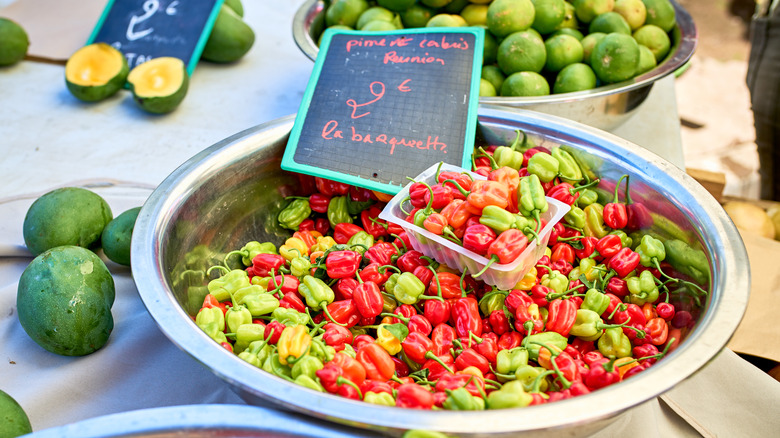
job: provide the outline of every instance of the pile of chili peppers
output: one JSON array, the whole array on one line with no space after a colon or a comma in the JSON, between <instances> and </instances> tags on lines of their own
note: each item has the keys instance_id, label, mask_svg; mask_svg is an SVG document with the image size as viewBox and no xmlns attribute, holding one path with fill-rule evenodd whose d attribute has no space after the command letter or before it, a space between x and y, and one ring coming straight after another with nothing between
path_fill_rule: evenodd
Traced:
<instances>
[{"instance_id":1,"label":"pile of chili peppers","mask_svg":"<svg viewBox=\"0 0 780 438\"><path fill-rule=\"evenodd\" d=\"M301 176L307 196L292 197L278 215L279 224L293 233L281 246L253 241L227 255L224 264L209 269L208 294L194 320L210 337L251 365L313 390L382 405L422 409L476 410L521 407L575 397L619 382L645 370L671 351L695 322L700 297L707 294L684 269L668 264L666 256L695 271L697 255L674 239L666 241L648 230L653 218L642 204L631 202L627 176L616 182L614 200L600 205L594 186L574 159L562 149L535 146L520 132L511 146L477 148L473 171L488 177L481 185L464 174L440 173L437 185L412 186L410 203L415 207L408 219L501 259L535 236L545 195L572 206L562 222L555 224L545 255L511 290L501 290L414 251L402 227L377 218L388 198L376 192L320 178ZM619 190L625 178L625 200L619 201Z\"/></svg>"}]
</instances>

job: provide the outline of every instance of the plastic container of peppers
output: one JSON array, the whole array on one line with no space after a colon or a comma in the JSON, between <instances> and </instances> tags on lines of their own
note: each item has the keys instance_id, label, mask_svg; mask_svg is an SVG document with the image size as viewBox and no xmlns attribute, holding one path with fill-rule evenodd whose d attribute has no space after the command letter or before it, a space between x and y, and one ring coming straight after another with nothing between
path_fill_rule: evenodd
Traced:
<instances>
[{"instance_id":1,"label":"plastic container of peppers","mask_svg":"<svg viewBox=\"0 0 780 438\"><path fill-rule=\"evenodd\" d=\"M540 215L544 225L538 235L538 239L530 239L527 247L513 262L504 264L496 263L490 264L491 260L465 248L457 243L435 234L405 220L407 214L412 208L409 202L410 188L414 182L422 182L432 185L436 184L436 172L449 171L468 174L475 180L485 180L484 176L453 165L436 163L417 176L387 203L379 218L401 226L407 233L414 249L439 262L463 272L467 269L471 275L484 271L478 278L491 286L506 290L512 289L537 262L543 256L554 225L560 221L570 209L570 206L550 197L546 197L549 208Z\"/></svg>"}]
</instances>

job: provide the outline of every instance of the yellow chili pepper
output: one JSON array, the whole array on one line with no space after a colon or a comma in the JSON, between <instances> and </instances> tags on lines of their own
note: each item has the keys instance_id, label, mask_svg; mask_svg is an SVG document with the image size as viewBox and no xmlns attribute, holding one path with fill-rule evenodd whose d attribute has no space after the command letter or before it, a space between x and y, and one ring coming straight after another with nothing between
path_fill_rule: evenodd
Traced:
<instances>
[{"instance_id":1,"label":"yellow chili pepper","mask_svg":"<svg viewBox=\"0 0 780 438\"><path fill-rule=\"evenodd\" d=\"M301 256L306 256L310 253L308 247L304 241L296 237L292 237L287 239L283 245L279 249L279 254L283 256L288 262L295 258Z\"/></svg>"},{"instance_id":2,"label":"yellow chili pepper","mask_svg":"<svg viewBox=\"0 0 780 438\"><path fill-rule=\"evenodd\" d=\"M298 325L290 327L286 327L282 332L277 344L280 363L286 365L291 361L293 362L306 354L310 348L312 340L311 336L308 332L305 325Z\"/></svg>"},{"instance_id":3,"label":"yellow chili pepper","mask_svg":"<svg viewBox=\"0 0 780 438\"><path fill-rule=\"evenodd\" d=\"M402 350L401 341L397 338L389 331L384 327L387 324L380 324L377 330L377 336L376 343L384 349L391 355L396 355Z\"/></svg>"},{"instance_id":4,"label":"yellow chili pepper","mask_svg":"<svg viewBox=\"0 0 780 438\"><path fill-rule=\"evenodd\" d=\"M537 271L536 267L531 267L530 269L513 288L524 291L528 291L536 284L537 280Z\"/></svg>"},{"instance_id":5,"label":"yellow chili pepper","mask_svg":"<svg viewBox=\"0 0 780 438\"><path fill-rule=\"evenodd\" d=\"M320 251L325 251L336 244L336 241L330 236L324 236L317 238L317 243L310 248L311 252Z\"/></svg>"}]
</instances>

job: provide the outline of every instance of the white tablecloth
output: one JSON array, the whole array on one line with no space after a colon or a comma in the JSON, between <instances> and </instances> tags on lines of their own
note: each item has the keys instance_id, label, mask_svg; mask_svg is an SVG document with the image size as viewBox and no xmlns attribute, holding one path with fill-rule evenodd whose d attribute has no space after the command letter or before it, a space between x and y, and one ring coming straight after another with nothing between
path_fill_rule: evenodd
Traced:
<instances>
[{"instance_id":1,"label":"white tablecloth","mask_svg":"<svg viewBox=\"0 0 780 438\"><path fill-rule=\"evenodd\" d=\"M158 329L139 298L128 268L108 262L116 282L117 298L113 308L115 327L107 346L89 356L74 358L57 356L42 349L25 334L16 317L15 301L18 278L30 259L23 247L22 222L27 208L36 197L58 186L88 186L108 200L116 216L127 208L141 205L152 189L188 158L219 140L260 123L296 112L313 65L296 47L289 24L300 2L244 2L246 19L258 36L250 53L238 63L229 65L200 64L194 72L187 98L174 113L162 116L147 115L137 108L126 91L106 101L94 104L79 103L65 88L63 66L28 61L0 70L0 182L0 356L0 388L14 397L27 412L36 431L103 415L163 406L215 403L244 404L225 383L170 342ZM652 400L624 414L601 435L646 437L715 435L726 436L768 436L780 430L780 421L774 409L780 399L780 385L727 349L703 370L659 399ZM668 78L655 87L646 106L617 133L683 166L673 79Z\"/></svg>"}]
</instances>

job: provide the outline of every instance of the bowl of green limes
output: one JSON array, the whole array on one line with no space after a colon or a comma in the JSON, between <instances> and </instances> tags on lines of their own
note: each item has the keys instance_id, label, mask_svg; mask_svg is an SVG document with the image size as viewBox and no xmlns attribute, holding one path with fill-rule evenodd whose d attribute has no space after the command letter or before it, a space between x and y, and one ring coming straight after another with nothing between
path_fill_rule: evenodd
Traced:
<instances>
[{"instance_id":1,"label":"bowl of green limes","mask_svg":"<svg viewBox=\"0 0 780 438\"><path fill-rule=\"evenodd\" d=\"M645 101L655 82L682 69L694 53L697 43L697 30L691 15L675 0L306 0L293 17L293 37L300 50L312 60L316 59L321 36L327 28L348 29L374 32L425 27L479 26L485 29L479 102L548 113L605 130L612 130L627 121Z\"/></svg>"}]
</instances>

